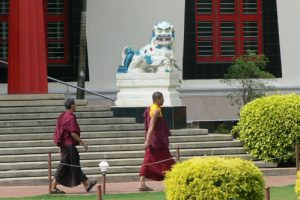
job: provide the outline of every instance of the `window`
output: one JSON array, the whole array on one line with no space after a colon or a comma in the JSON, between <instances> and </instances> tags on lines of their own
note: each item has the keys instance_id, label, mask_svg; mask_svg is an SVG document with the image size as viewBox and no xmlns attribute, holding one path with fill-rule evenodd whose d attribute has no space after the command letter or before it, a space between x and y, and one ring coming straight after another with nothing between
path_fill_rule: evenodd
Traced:
<instances>
[{"instance_id":1,"label":"window","mask_svg":"<svg viewBox=\"0 0 300 200\"><path fill-rule=\"evenodd\" d=\"M47 36L48 58L48 63L67 63L68 61L69 50L68 37L69 33L68 32L69 17L68 16L68 0L45 0L45 9L46 17L45 21L47 25Z\"/></svg>"},{"instance_id":2,"label":"window","mask_svg":"<svg viewBox=\"0 0 300 200\"><path fill-rule=\"evenodd\" d=\"M277 11L277 0L258 0L225 0L208 0L204 1L196 0L185 0L184 48L183 51L183 80L204 79L222 79L227 71L234 57L242 54L245 49L252 49L264 54L269 58L270 62L267 66L266 69L277 77L282 77L282 71Z\"/></svg>"},{"instance_id":3,"label":"window","mask_svg":"<svg viewBox=\"0 0 300 200\"><path fill-rule=\"evenodd\" d=\"M0 0L0 60L7 60L8 54L8 17L9 7L8 0Z\"/></svg>"},{"instance_id":4,"label":"window","mask_svg":"<svg viewBox=\"0 0 300 200\"><path fill-rule=\"evenodd\" d=\"M262 53L262 21L261 0L195 0L195 10L196 32L196 57L197 63L204 62L229 62L233 60L235 56L243 55L246 50L252 50Z\"/></svg>"},{"instance_id":5,"label":"window","mask_svg":"<svg viewBox=\"0 0 300 200\"><path fill-rule=\"evenodd\" d=\"M60 63L65 64L69 62L69 41L68 34L69 36L68 27L69 22L68 9L68 0L44 0L45 10L45 19L47 34L48 61L48 63L58 64ZM8 26L9 0L0 0L0 59L7 60L8 56Z\"/></svg>"}]
</instances>

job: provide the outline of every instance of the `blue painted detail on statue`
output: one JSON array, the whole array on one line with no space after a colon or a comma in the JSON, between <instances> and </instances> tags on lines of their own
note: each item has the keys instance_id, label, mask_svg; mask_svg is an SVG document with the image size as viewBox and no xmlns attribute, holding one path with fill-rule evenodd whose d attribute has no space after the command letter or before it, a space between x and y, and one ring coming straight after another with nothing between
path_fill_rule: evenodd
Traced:
<instances>
[{"instance_id":1,"label":"blue painted detail on statue","mask_svg":"<svg viewBox=\"0 0 300 200\"><path fill-rule=\"evenodd\" d=\"M126 47L125 53L128 54L133 52L133 49L129 47L127 49Z\"/></svg>"},{"instance_id":2,"label":"blue painted detail on statue","mask_svg":"<svg viewBox=\"0 0 300 200\"><path fill-rule=\"evenodd\" d=\"M117 73L127 73L128 71L128 67L125 67L120 65L117 71Z\"/></svg>"},{"instance_id":3,"label":"blue painted detail on statue","mask_svg":"<svg viewBox=\"0 0 300 200\"><path fill-rule=\"evenodd\" d=\"M140 50L138 50L133 53L136 55L140 55Z\"/></svg>"},{"instance_id":4,"label":"blue painted detail on statue","mask_svg":"<svg viewBox=\"0 0 300 200\"><path fill-rule=\"evenodd\" d=\"M160 49L164 48L164 47L168 49L168 50L172 50L171 46L168 45L168 46L157 45L155 48Z\"/></svg>"},{"instance_id":5,"label":"blue painted detail on statue","mask_svg":"<svg viewBox=\"0 0 300 200\"><path fill-rule=\"evenodd\" d=\"M133 58L134 54L134 52L132 52L128 54L127 55L125 59L123 65L124 63L124 66L128 68Z\"/></svg>"},{"instance_id":6,"label":"blue painted detail on statue","mask_svg":"<svg viewBox=\"0 0 300 200\"><path fill-rule=\"evenodd\" d=\"M124 65L120 65L118 68L117 72L120 73L126 73L128 72L128 68L132 60L135 53L132 48L128 47L127 49L126 47L124 54L125 52L126 56L123 63L122 64Z\"/></svg>"},{"instance_id":7,"label":"blue painted detail on statue","mask_svg":"<svg viewBox=\"0 0 300 200\"><path fill-rule=\"evenodd\" d=\"M150 65L153 63L151 56L147 55L145 55L144 58L146 63Z\"/></svg>"}]
</instances>

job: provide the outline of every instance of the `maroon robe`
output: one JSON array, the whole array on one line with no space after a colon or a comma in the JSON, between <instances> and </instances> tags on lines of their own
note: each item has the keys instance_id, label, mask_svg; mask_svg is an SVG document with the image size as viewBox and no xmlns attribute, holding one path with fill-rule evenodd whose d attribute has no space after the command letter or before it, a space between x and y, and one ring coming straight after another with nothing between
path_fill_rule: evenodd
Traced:
<instances>
[{"instance_id":1,"label":"maroon robe","mask_svg":"<svg viewBox=\"0 0 300 200\"><path fill-rule=\"evenodd\" d=\"M80 130L79 125L78 125L76 116L70 111L65 111L58 117L56 126L55 133L53 139L55 144L60 147L75 144L73 145L78 145L78 143L72 138L71 133L77 133L80 137Z\"/></svg>"},{"instance_id":2,"label":"maroon robe","mask_svg":"<svg viewBox=\"0 0 300 200\"><path fill-rule=\"evenodd\" d=\"M140 175L153 180L159 181L164 180L165 172L171 169L172 165L174 165L175 161L172 156L169 150L169 141L170 131L166 122L162 117L158 117L154 127L154 129L149 142L149 147L146 149L143 163L140 170ZM150 108L147 108L144 113L145 138L148 131L151 119L149 114Z\"/></svg>"},{"instance_id":3,"label":"maroon robe","mask_svg":"<svg viewBox=\"0 0 300 200\"><path fill-rule=\"evenodd\" d=\"M53 139L55 144L60 147L61 151L60 163L54 176L56 181L60 184L67 187L73 187L81 184L83 181L87 181L87 177L82 171L80 165L80 159L78 151L76 147L79 144L72 137L71 133L77 133L80 137L80 129L76 117L73 113L69 111L65 111L58 117L55 132Z\"/></svg>"}]
</instances>

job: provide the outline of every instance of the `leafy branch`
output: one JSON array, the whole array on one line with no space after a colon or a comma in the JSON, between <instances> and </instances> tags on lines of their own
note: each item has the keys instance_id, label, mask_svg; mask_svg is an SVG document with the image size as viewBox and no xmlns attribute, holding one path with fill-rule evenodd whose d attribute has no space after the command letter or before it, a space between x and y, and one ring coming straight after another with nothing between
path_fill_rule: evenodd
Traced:
<instances>
[{"instance_id":1,"label":"leafy branch","mask_svg":"<svg viewBox=\"0 0 300 200\"><path fill-rule=\"evenodd\" d=\"M263 96L269 91L273 90L275 88L266 85L266 80L275 80L275 76L266 70L266 67L270 60L264 55L258 55L253 51L247 51L245 55L240 56L236 58L232 65L229 67L228 72L224 75L224 79L220 82L230 86L236 89L235 91L227 96L232 100L233 104L238 104L236 105L242 106L255 99Z\"/></svg>"}]
</instances>

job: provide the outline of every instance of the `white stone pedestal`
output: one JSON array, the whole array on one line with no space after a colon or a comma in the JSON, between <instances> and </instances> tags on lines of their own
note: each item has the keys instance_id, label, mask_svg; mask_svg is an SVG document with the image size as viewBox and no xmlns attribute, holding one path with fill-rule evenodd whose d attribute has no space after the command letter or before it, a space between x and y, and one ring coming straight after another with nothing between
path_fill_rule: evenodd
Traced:
<instances>
[{"instance_id":1,"label":"white stone pedestal","mask_svg":"<svg viewBox=\"0 0 300 200\"><path fill-rule=\"evenodd\" d=\"M182 102L179 96L177 89L180 85L180 74L177 72L173 72L171 73L120 73L116 75L117 82L117 86L119 90L117 97L117 101L115 102L115 106L120 107L146 107L152 104L152 94L157 91L162 92L164 96L164 106L181 106Z\"/></svg>"}]
</instances>

